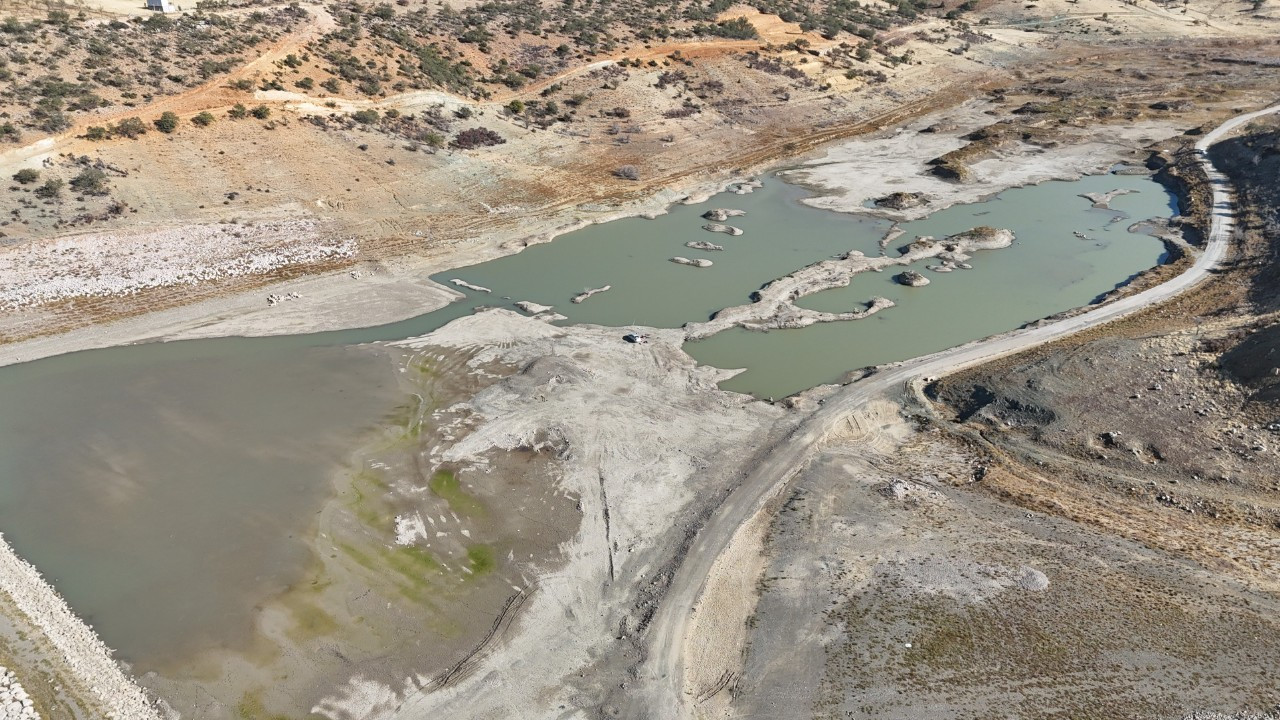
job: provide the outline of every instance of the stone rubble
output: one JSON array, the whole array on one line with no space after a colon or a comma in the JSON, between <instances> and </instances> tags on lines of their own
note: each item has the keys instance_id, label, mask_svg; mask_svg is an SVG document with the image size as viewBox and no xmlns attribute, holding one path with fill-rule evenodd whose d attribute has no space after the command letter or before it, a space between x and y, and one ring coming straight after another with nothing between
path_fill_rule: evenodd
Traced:
<instances>
[{"instance_id":1,"label":"stone rubble","mask_svg":"<svg viewBox=\"0 0 1280 720\"><path fill-rule=\"evenodd\" d=\"M0 666L0 720L36 720L41 717L34 707L33 702L17 679L14 673Z\"/></svg>"}]
</instances>

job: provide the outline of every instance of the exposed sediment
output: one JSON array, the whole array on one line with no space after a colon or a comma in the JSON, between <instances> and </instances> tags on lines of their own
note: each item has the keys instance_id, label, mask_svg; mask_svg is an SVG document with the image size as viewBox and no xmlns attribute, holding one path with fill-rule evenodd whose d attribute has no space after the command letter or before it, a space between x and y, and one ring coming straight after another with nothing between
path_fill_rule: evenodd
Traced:
<instances>
[{"instance_id":1,"label":"exposed sediment","mask_svg":"<svg viewBox=\"0 0 1280 720\"><path fill-rule=\"evenodd\" d=\"M1117 197L1133 193L1137 191L1130 189L1116 189L1103 193L1083 193L1078 196L1090 201L1094 209L1110 209L1110 202Z\"/></svg>"},{"instance_id":2,"label":"exposed sediment","mask_svg":"<svg viewBox=\"0 0 1280 720\"><path fill-rule=\"evenodd\" d=\"M719 223L710 223L703 226L703 229L711 232L722 233L734 236L739 236L743 234L743 230L739 228Z\"/></svg>"},{"instance_id":3,"label":"exposed sediment","mask_svg":"<svg viewBox=\"0 0 1280 720\"><path fill-rule=\"evenodd\" d=\"M704 241L690 241L685 243L685 246L692 249L707 251L720 251L725 250L723 246Z\"/></svg>"},{"instance_id":4,"label":"exposed sediment","mask_svg":"<svg viewBox=\"0 0 1280 720\"><path fill-rule=\"evenodd\" d=\"M488 288L470 283L460 279L454 278L450 282L456 286L479 292L490 293L493 291Z\"/></svg>"},{"instance_id":5,"label":"exposed sediment","mask_svg":"<svg viewBox=\"0 0 1280 720\"><path fill-rule=\"evenodd\" d=\"M554 306L545 305L530 301L519 301L514 303L515 307L531 315L538 315L542 313L550 312Z\"/></svg>"},{"instance_id":6,"label":"exposed sediment","mask_svg":"<svg viewBox=\"0 0 1280 720\"><path fill-rule=\"evenodd\" d=\"M694 267L703 268L711 267L714 263L710 260L698 258L699 259L693 259L677 256L669 259L670 262Z\"/></svg>"},{"instance_id":7,"label":"exposed sediment","mask_svg":"<svg viewBox=\"0 0 1280 720\"><path fill-rule=\"evenodd\" d=\"M0 535L0 588L10 596L16 606L41 630L62 656L70 672L101 704L105 717L121 720L161 720L149 697L124 672L112 657L112 652L82 620L78 618L63 599L32 565L18 557Z\"/></svg>"},{"instance_id":8,"label":"exposed sediment","mask_svg":"<svg viewBox=\"0 0 1280 720\"><path fill-rule=\"evenodd\" d=\"M723 222L730 217L738 217L746 215L746 211L738 209L717 208L709 210L702 214L702 218L715 222Z\"/></svg>"},{"instance_id":9,"label":"exposed sediment","mask_svg":"<svg viewBox=\"0 0 1280 720\"><path fill-rule=\"evenodd\" d=\"M966 262L974 251L1008 247L1016 239L1011 230L979 227L938 241L928 237L919 238L906 247L901 255L894 257L883 256L872 258L854 250L837 259L820 261L773 281L752 295L753 303L722 309L708 321L684 325L686 337L691 340L702 339L733 327L758 330L804 327L819 322L861 319L894 304L885 298L873 298L867 308L843 313L825 313L797 307L795 300L825 290L847 286L857 274L870 271L880 271L891 266L904 266L926 258L937 258L947 267L968 267Z\"/></svg>"},{"instance_id":10,"label":"exposed sediment","mask_svg":"<svg viewBox=\"0 0 1280 720\"><path fill-rule=\"evenodd\" d=\"M601 287L592 289L588 289L574 296L571 301L575 304L579 304L583 302L594 295L611 290L611 285L606 285Z\"/></svg>"}]
</instances>

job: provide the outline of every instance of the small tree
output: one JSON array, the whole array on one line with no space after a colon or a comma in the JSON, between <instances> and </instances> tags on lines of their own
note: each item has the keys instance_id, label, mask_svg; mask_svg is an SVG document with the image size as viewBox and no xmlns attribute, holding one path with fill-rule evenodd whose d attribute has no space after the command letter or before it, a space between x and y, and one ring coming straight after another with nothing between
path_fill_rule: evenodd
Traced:
<instances>
[{"instance_id":1,"label":"small tree","mask_svg":"<svg viewBox=\"0 0 1280 720\"><path fill-rule=\"evenodd\" d=\"M242 103L238 103L228 110L228 116L234 119L241 119L246 117L248 113L247 109Z\"/></svg>"},{"instance_id":2,"label":"small tree","mask_svg":"<svg viewBox=\"0 0 1280 720\"><path fill-rule=\"evenodd\" d=\"M157 129L167 134L173 132L178 126L179 122L179 118L177 114L171 111L165 111L154 123Z\"/></svg>"},{"instance_id":3,"label":"small tree","mask_svg":"<svg viewBox=\"0 0 1280 720\"><path fill-rule=\"evenodd\" d=\"M60 197L64 185L64 181L60 179L49 179L39 187L35 189L34 194L39 197L45 199L56 199Z\"/></svg>"},{"instance_id":4,"label":"small tree","mask_svg":"<svg viewBox=\"0 0 1280 720\"><path fill-rule=\"evenodd\" d=\"M639 180L640 176L638 168L633 165L624 165L615 169L614 174L620 178L635 181Z\"/></svg>"},{"instance_id":5,"label":"small tree","mask_svg":"<svg viewBox=\"0 0 1280 720\"><path fill-rule=\"evenodd\" d=\"M271 115L271 109L264 105L258 105L251 110L250 113L254 118L261 120L265 120Z\"/></svg>"},{"instance_id":6,"label":"small tree","mask_svg":"<svg viewBox=\"0 0 1280 720\"><path fill-rule=\"evenodd\" d=\"M117 135L133 139L146 132L146 126L140 118L135 117L123 118L109 130L113 135Z\"/></svg>"},{"instance_id":7,"label":"small tree","mask_svg":"<svg viewBox=\"0 0 1280 720\"><path fill-rule=\"evenodd\" d=\"M79 192L92 195L103 195L107 193L107 175L103 170L96 168L87 168L70 181L70 186Z\"/></svg>"},{"instance_id":8,"label":"small tree","mask_svg":"<svg viewBox=\"0 0 1280 720\"><path fill-rule=\"evenodd\" d=\"M215 121L215 118L210 112L204 111L191 118L191 122L200 127L206 127Z\"/></svg>"},{"instance_id":9,"label":"small tree","mask_svg":"<svg viewBox=\"0 0 1280 720\"><path fill-rule=\"evenodd\" d=\"M40 172L36 170L28 168L23 168L13 175L13 180L21 184L26 185L33 183L39 178Z\"/></svg>"}]
</instances>

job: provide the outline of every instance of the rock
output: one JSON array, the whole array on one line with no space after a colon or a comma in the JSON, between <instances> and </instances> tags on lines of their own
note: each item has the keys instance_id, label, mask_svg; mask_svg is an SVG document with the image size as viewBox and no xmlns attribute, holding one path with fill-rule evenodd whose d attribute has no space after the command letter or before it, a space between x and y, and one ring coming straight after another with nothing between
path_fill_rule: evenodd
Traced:
<instances>
[{"instance_id":1,"label":"rock","mask_svg":"<svg viewBox=\"0 0 1280 720\"><path fill-rule=\"evenodd\" d=\"M723 222L730 217L746 216L746 212L742 210L717 208L709 210L702 214L702 218L716 222Z\"/></svg>"},{"instance_id":2,"label":"rock","mask_svg":"<svg viewBox=\"0 0 1280 720\"><path fill-rule=\"evenodd\" d=\"M907 270L897 275L895 275L893 279L900 284L911 287L921 287L929 284L931 280L917 272L911 270Z\"/></svg>"},{"instance_id":3,"label":"rock","mask_svg":"<svg viewBox=\"0 0 1280 720\"><path fill-rule=\"evenodd\" d=\"M710 223L703 226L703 229L712 232L728 234L732 236L739 236L743 234L743 231L739 228L718 223Z\"/></svg>"},{"instance_id":4,"label":"rock","mask_svg":"<svg viewBox=\"0 0 1280 720\"><path fill-rule=\"evenodd\" d=\"M572 302L575 304L579 304L594 295L600 293L605 292L611 289L611 285L606 285L599 288L585 290L572 298Z\"/></svg>"},{"instance_id":5,"label":"rock","mask_svg":"<svg viewBox=\"0 0 1280 720\"><path fill-rule=\"evenodd\" d=\"M702 268L710 267L713 265L712 261L705 259L692 259L676 256L678 257L673 257L668 261L679 264Z\"/></svg>"},{"instance_id":6,"label":"rock","mask_svg":"<svg viewBox=\"0 0 1280 720\"><path fill-rule=\"evenodd\" d=\"M924 194L916 192L896 192L889 195L874 200L874 204L878 207L900 210L915 208L926 205L930 202Z\"/></svg>"},{"instance_id":7,"label":"rock","mask_svg":"<svg viewBox=\"0 0 1280 720\"><path fill-rule=\"evenodd\" d=\"M723 246L704 241L690 241L685 243L685 247L706 251L720 251L725 250Z\"/></svg>"}]
</instances>

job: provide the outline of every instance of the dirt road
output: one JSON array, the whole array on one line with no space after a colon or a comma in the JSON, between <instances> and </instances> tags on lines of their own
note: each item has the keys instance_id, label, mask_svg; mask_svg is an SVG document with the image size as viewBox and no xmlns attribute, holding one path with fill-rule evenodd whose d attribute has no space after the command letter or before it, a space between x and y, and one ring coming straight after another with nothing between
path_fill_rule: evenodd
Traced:
<instances>
[{"instance_id":1,"label":"dirt road","mask_svg":"<svg viewBox=\"0 0 1280 720\"><path fill-rule=\"evenodd\" d=\"M1195 146L1213 188L1213 208L1211 226L1204 252L1186 272L1164 284L1072 318L1039 327L1017 331L893 365L829 398L815 415L761 462L729 497L695 539L651 625L648 658L640 673L641 688L633 695L624 715L634 718L689 718L692 708L683 688L685 646L690 620L716 559L725 551L740 526L755 514L768 500L784 490L824 437L868 401L920 378L948 374L1124 317L1138 310L1169 299L1197 284L1221 262L1234 229L1233 202L1225 176L1212 166L1207 154L1208 147L1236 128L1260 116L1280 111L1280 105L1233 118L1204 136Z\"/></svg>"}]
</instances>

